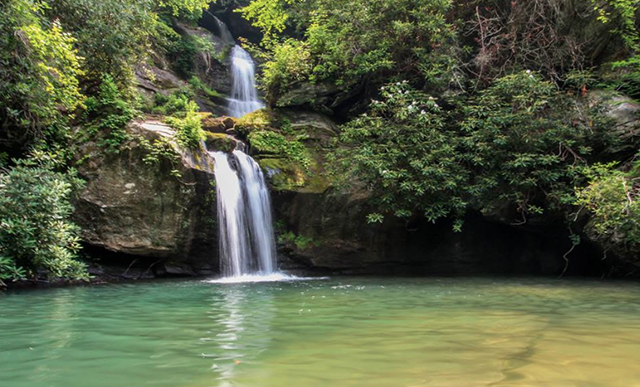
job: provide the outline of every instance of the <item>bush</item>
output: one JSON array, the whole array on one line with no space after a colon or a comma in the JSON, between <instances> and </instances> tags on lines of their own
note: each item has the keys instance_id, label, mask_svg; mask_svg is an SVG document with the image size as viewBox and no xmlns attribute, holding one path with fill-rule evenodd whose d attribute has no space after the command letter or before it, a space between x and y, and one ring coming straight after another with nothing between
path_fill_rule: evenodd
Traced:
<instances>
[{"instance_id":1,"label":"bush","mask_svg":"<svg viewBox=\"0 0 640 387\"><path fill-rule=\"evenodd\" d=\"M481 208L490 212L509 203L515 205L524 223L528 216L540 214L547 209L562 210L573 198L573 188L584 180L580 169L587 164L593 147L599 147L608 141L604 124L597 116L597 112L578 112L574 102L558 90L551 82L543 81L540 76L532 72L526 71L501 78L464 107L465 118L461 125L463 130L461 141L460 155L475 176L471 192Z\"/></svg>"},{"instance_id":2,"label":"bush","mask_svg":"<svg viewBox=\"0 0 640 387\"><path fill-rule=\"evenodd\" d=\"M187 78L193 75L198 59L201 58L204 62L207 72L211 65L211 61L215 60L221 63L224 61L224 57L228 51L225 50L220 52L217 51L214 42L205 37L194 35L183 35L174 37L170 39L165 48L174 68L182 77Z\"/></svg>"},{"instance_id":3,"label":"bush","mask_svg":"<svg viewBox=\"0 0 640 387\"><path fill-rule=\"evenodd\" d=\"M300 41L293 39L288 39L283 43L274 47L272 59L265 64L264 72L261 84L268 88L267 91L272 95L277 95L281 90L285 90L290 87L293 83L310 79L312 67L308 45Z\"/></svg>"},{"instance_id":4,"label":"bush","mask_svg":"<svg viewBox=\"0 0 640 387\"><path fill-rule=\"evenodd\" d=\"M382 222L384 214L392 214L401 217L408 217L417 212L432 221L451 214L461 216L465 212L467 204L463 198L464 187L468 184L468 171L458 160L457 147L459 140L456 132L446 127L447 114L432 97L411 87L407 81L387 85L381 89L382 101L373 101L368 112L343 126L339 146L334 156L337 162L334 166L334 172L341 180L341 185L351 184L360 185L372 193L372 201L379 212L369 215L369 222Z\"/></svg>"},{"instance_id":5,"label":"bush","mask_svg":"<svg viewBox=\"0 0 640 387\"><path fill-rule=\"evenodd\" d=\"M280 156L299 165L308 170L311 165L311 158L305 146L299 141L300 137L290 140L280 133L264 130L257 130L252 132L248 136L248 140L251 145L258 153L275 155Z\"/></svg>"},{"instance_id":6,"label":"bush","mask_svg":"<svg viewBox=\"0 0 640 387\"><path fill-rule=\"evenodd\" d=\"M80 52L81 56L85 58L86 80L94 84L100 83L104 75L108 74L122 90L129 92L134 83L134 66L146 57L150 41L150 35L155 29L157 18L153 10L153 2L146 0L87 0L83 1L69 0L56 0L50 2L48 13L52 20L59 19L66 30L72 32L77 39L77 46Z\"/></svg>"},{"instance_id":7,"label":"bush","mask_svg":"<svg viewBox=\"0 0 640 387\"><path fill-rule=\"evenodd\" d=\"M194 111L188 111L184 117L185 118L169 117L165 121L177 131L175 136L176 140L180 146L191 149L197 149L201 147L202 142L205 138L202 128L201 118L199 114Z\"/></svg>"},{"instance_id":8,"label":"bush","mask_svg":"<svg viewBox=\"0 0 640 387\"><path fill-rule=\"evenodd\" d=\"M640 163L636 162L633 170L629 172L614 169L616 163L606 164L598 164L586 169L585 173L589 179L589 186L582 188L577 188L575 204L586 210L591 214L590 229L593 237L601 242L606 249L612 249L617 253L637 261L640 250L640 203L638 199L639 189L637 181L640 176Z\"/></svg>"},{"instance_id":9,"label":"bush","mask_svg":"<svg viewBox=\"0 0 640 387\"><path fill-rule=\"evenodd\" d=\"M17 162L13 169L1 171L0 177L0 280L15 280L25 276L34 278L42 274L48 277L61 277L77 279L87 279L87 274L84 265L76 260L76 255L80 248L78 234L80 229L70 221L73 210L70 200L73 193L82 184L73 171L68 173L56 172L57 164L50 156L38 153L31 158Z\"/></svg>"},{"instance_id":10,"label":"bush","mask_svg":"<svg viewBox=\"0 0 640 387\"><path fill-rule=\"evenodd\" d=\"M573 188L584 183L582 168L589 164L592 147L604 148L610 141L606 124L594 111L582 111L573 99L558 91L552 83L543 81L535 73L523 72L501 78L473 99L467 100L451 114L440 107L434 98L412 88L407 82L390 84L381 90L383 101L373 101L367 113L344 125L338 149L334 155L337 161L336 175L363 185L372 193L372 200L380 212L372 215L369 220L381 221L384 214L390 213L400 217L407 217L417 213L432 221L449 216L459 219L470 208L493 214L506 208L513 222L526 222L529 217L548 212L568 211L573 199Z\"/></svg>"},{"instance_id":11,"label":"bush","mask_svg":"<svg viewBox=\"0 0 640 387\"><path fill-rule=\"evenodd\" d=\"M192 88L195 92L203 92L206 96L214 98L224 98L220 93L204 84L201 79L196 76L194 76L189 79L189 83Z\"/></svg>"},{"instance_id":12,"label":"bush","mask_svg":"<svg viewBox=\"0 0 640 387\"><path fill-rule=\"evenodd\" d=\"M102 80L97 96L88 98L86 102L86 108L85 117L89 122L88 132L91 134L99 137L98 144L107 148L108 152L118 153L122 144L129 139L126 129L126 125L137 115L136 111L124 97L113 79L109 76L105 75Z\"/></svg>"},{"instance_id":13,"label":"bush","mask_svg":"<svg viewBox=\"0 0 640 387\"><path fill-rule=\"evenodd\" d=\"M447 23L446 16L451 7L451 0L313 0L307 1L285 0L274 1L258 0L239 11L265 32L266 38L262 43L272 52L272 58L266 65L265 84L269 92L286 90L286 86L292 81L306 79L313 82L325 80L345 85L351 85L364 79L368 80L397 75L408 77L423 77L429 81L448 82L452 63L440 54L447 51L455 38L454 27ZM279 41L273 36L275 32L282 32L288 25L292 31L304 31L303 40L287 39Z\"/></svg>"},{"instance_id":14,"label":"bush","mask_svg":"<svg viewBox=\"0 0 640 387\"><path fill-rule=\"evenodd\" d=\"M186 89L182 89L167 96L157 93L155 96L155 105L152 109L152 112L156 114L167 115L175 115L184 117L187 112L193 112L198 110L198 105L191 100L194 96L190 90Z\"/></svg>"}]
</instances>

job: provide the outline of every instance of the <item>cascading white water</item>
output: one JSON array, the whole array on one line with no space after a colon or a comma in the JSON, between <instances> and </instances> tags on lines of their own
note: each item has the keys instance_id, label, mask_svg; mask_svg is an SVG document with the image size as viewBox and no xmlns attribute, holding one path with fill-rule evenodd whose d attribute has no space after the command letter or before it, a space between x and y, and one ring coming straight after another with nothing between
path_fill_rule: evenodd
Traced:
<instances>
[{"instance_id":1,"label":"cascading white water","mask_svg":"<svg viewBox=\"0 0 640 387\"><path fill-rule=\"evenodd\" d=\"M233 37L226 24L214 15L208 11L203 11L203 20L213 26L214 32L223 42L229 45L235 45L236 43Z\"/></svg>"},{"instance_id":2,"label":"cascading white water","mask_svg":"<svg viewBox=\"0 0 640 387\"><path fill-rule=\"evenodd\" d=\"M231 117L240 117L264 107L264 104L259 100L255 80L255 65L250 55L241 47L237 45L233 47L231 55L233 81L231 95L229 99L229 109Z\"/></svg>"},{"instance_id":3,"label":"cascading white water","mask_svg":"<svg viewBox=\"0 0 640 387\"><path fill-rule=\"evenodd\" d=\"M220 256L222 274L226 277L238 277L248 275L269 275L274 273L276 269L275 250L275 240L273 231L270 199L263 173L253 159L241 151L237 150L230 154L215 151L211 153L215 160L215 172L217 191L217 198Z\"/></svg>"},{"instance_id":4,"label":"cascading white water","mask_svg":"<svg viewBox=\"0 0 640 387\"><path fill-rule=\"evenodd\" d=\"M246 188L248 208L250 214L249 221L249 226L254 254L257 255L259 270L262 273L271 273L275 271L275 247L273 226L270 197L265 181L264 175L259 165L250 157L244 153L236 150L233 153L237 158Z\"/></svg>"},{"instance_id":5,"label":"cascading white water","mask_svg":"<svg viewBox=\"0 0 640 387\"><path fill-rule=\"evenodd\" d=\"M238 276L248 271L248 248L246 228L246 217L242 187L239 176L232 167L226 154L222 152L211 152L215 160L215 172L217 195L217 204L219 235L219 248L221 260L221 271L224 276Z\"/></svg>"}]
</instances>

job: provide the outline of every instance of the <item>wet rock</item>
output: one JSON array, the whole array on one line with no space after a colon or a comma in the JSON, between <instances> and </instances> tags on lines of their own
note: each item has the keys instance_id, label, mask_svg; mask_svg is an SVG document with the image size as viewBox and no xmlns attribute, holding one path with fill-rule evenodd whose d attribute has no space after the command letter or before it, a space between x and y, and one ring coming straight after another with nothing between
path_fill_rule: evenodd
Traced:
<instances>
[{"instance_id":1,"label":"wet rock","mask_svg":"<svg viewBox=\"0 0 640 387\"><path fill-rule=\"evenodd\" d=\"M215 133L224 133L228 129L223 119L224 118L208 116L202 119L202 126L203 130L208 132Z\"/></svg>"},{"instance_id":2,"label":"wet rock","mask_svg":"<svg viewBox=\"0 0 640 387\"><path fill-rule=\"evenodd\" d=\"M176 276L188 277L192 277L196 276L196 273L191 266L185 264L175 263L169 263L164 265L164 271L167 275Z\"/></svg>"},{"instance_id":3,"label":"wet rock","mask_svg":"<svg viewBox=\"0 0 640 387\"><path fill-rule=\"evenodd\" d=\"M216 151L231 152L236 149L238 140L232 137L225 133L215 133L205 132L205 141L208 151Z\"/></svg>"},{"instance_id":4,"label":"wet rock","mask_svg":"<svg viewBox=\"0 0 640 387\"><path fill-rule=\"evenodd\" d=\"M226 129L230 129L234 127L236 122L234 118L230 117L223 117L221 118L224 124Z\"/></svg>"}]
</instances>

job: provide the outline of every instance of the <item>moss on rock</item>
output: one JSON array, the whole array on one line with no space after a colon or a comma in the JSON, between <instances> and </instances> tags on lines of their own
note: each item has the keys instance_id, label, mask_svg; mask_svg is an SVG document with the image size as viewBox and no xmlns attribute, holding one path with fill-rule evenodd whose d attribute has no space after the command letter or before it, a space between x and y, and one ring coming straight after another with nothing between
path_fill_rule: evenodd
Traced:
<instances>
[{"instance_id":1,"label":"moss on rock","mask_svg":"<svg viewBox=\"0 0 640 387\"><path fill-rule=\"evenodd\" d=\"M273 113L266 109L262 109L246 115L236 121L235 129L242 134L247 135L253 131L275 129L277 120L275 118Z\"/></svg>"},{"instance_id":2,"label":"moss on rock","mask_svg":"<svg viewBox=\"0 0 640 387\"><path fill-rule=\"evenodd\" d=\"M237 144L236 140L229 136L223 133L204 132L205 136L205 142L209 151L216 151L231 152L235 149Z\"/></svg>"}]
</instances>

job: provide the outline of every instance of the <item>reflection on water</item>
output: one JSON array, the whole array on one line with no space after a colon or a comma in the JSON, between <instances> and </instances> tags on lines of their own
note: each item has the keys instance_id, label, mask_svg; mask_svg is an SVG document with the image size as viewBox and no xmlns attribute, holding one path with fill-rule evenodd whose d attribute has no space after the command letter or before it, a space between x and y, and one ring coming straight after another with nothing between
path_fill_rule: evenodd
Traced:
<instances>
[{"instance_id":1,"label":"reflection on water","mask_svg":"<svg viewBox=\"0 0 640 387\"><path fill-rule=\"evenodd\" d=\"M594 281L569 281L482 279L412 279L342 278L320 281L222 284L181 281L12 293L0 296L0 378L2 387L44 386L61 387L146 386L179 387L243 386L252 387L315 386L598 386L617 387L640 386L640 286L634 283L605 283Z\"/></svg>"},{"instance_id":2,"label":"reflection on water","mask_svg":"<svg viewBox=\"0 0 640 387\"><path fill-rule=\"evenodd\" d=\"M227 287L220 289L219 293L213 298L212 309L208 312L213 322L212 330L208 332L211 337L202 338L201 341L213 344L208 353L202 356L213 360L211 368L217 374L218 386L232 386L240 369L245 368L245 365L255 363L261 353L267 349L271 340L270 333L270 326L273 316L272 294L268 291L258 291L251 298L247 300L248 293L254 293L250 288Z\"/></svg>"}]
</instances>

